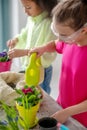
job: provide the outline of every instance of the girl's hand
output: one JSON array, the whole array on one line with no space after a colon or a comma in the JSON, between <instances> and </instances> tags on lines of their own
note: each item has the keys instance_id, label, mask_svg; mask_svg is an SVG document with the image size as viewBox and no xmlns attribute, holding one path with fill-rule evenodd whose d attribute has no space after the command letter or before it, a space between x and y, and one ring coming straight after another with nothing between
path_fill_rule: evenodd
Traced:
<instances>
[{"instance_id":1,"label":"girl's hand","mask_svg":"<svg viewBox=\"0 0 87 130\"><path fill-rule=\"evenodd\" d=\"M45 47L36 47L38 48L34 48L30 50L28 54L31 55L31 54L36 52L37 54L37 58L41 56L45 51Z\"/></svg>"},{"instance_id":2,"label":"girl's hand","mask_svg":"<svg viewBox=\"0 0 87 130\"><path fill-rule=\"evenodd\" d=\"M67 111L65 110L67 109L62 109L64 110L60 110L53 114L51 117L55 118L58 122L63 123L67 121L69 117L69 115Z\"/></svg>"},{"instance_id":3,"label":"girl's hand","mask_svg":"<svg viewBox=\"0 0 87 130\"><path fill-rule=\"evenodd\" d=\"M8 40L7 43L6 43L8 48L10 49L14 48L17 42L18 42L18 38L13 38L15 39Z\"/></svg>"},{"instance_id":4,"label":"girl's hand","mask_svg":"<svg viewBox=\"0 0 87 130\"><path fill-rule=\"evenodd\" d=\"M40 57L43 53L48 52L55 52L56 48L55 41L50 41L50 42L40 47L35 48L30 50L29 53L29 55L32 53L36 52L37 53L37 57Z\"/></svg>"},{"instance_id":5,"label":"girl's hand","mask_svg":"<svg viewBox=\"0 0 87 130\"><path fill-rule=\"evenodd\" d=\"M26 50L22 49L11 49L8 53L8 55L10 59L18 57L20 57L28 55L29 50L25 49Z\"/></svg>"},{"instance_id":6,"label":"girl's hand","mask_svg":"<svg viewBox=\"0 0 87 130\"><path fill-rule=\"evenodd\" d=\"M60 122L61 123L62 123L66 122L69 117L75 115L79 114L80 113L86 112L87 110L87 100L86 100L82 102L72 106L66 108L59 111L58 111L51 116L55 118Z\"/></svg>"}]
</instances>

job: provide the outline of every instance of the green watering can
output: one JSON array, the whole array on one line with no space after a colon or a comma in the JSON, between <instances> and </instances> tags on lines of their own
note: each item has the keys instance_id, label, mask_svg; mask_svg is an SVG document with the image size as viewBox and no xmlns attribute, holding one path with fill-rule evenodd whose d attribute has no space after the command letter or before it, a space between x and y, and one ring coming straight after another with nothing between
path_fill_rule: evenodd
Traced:
<instances>
[{"instance_id":1,"label":"green watering can","mask_svg":"<svg viewBox=\"0 0 87 130\"><path fill-rule=\"evenodd\" d=\"M25 81L28 86L37 86L39 82L40 78L40 66L41 66L40 62L40 58L35 57L38 55L36 53L32 53L29 59L29 63L25 71Z\"/></svg>"}]
</instances>

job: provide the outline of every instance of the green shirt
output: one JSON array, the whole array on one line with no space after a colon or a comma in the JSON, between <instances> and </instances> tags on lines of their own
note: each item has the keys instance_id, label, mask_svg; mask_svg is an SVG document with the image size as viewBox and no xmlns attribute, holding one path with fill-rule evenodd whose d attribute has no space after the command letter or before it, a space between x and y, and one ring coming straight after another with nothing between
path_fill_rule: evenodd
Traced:
<instances>
[{"instance_id":1,"label":"green shirt","mask_svg":"<svg viewBox=\"0 0 87 130\"><path fill-rule=\"evenodd\" d=\"M44 45L45 44L49 41L56 39L56 38L52 32L50 27L51 23L51 19L47 17L46 18L47 14L48 13L44 12L39 15L35 17L31 17L29 16L28 18L26 27L23 29L22 29L21 33L17 36L19 41L16 46L16 48L23 49L28 49ZM42 57L41 55L41 62L42 66L46 68L49 67L55 58L56 57L56 53L44 53ZM25 69L28 64L29 58L28 56L24 56L23 58L22 56L22 61L23 69Z\"/></svg>"}]
</instances>

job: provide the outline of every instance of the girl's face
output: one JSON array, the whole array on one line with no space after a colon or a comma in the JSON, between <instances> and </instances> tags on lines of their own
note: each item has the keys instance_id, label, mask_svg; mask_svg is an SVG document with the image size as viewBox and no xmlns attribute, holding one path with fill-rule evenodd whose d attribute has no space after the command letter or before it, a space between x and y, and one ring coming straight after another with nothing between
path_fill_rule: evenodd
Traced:
<instances>
[{"instance_id":1,"label":"girl's face","mask_svg":"<svg viewBox=\"0 0 87 130\"><path fill-rule=\"evenodd\" d=\"M38 15L43 11L40 7L41 6L39 6L32 0L21 0L23 6L25 11L25 14L26 12L28 16L30 16L34 17Z\"/></svg>"},{"instance_id":2,"label":"girl's face","mask_svg":"<svg viewBox=\"0 0 87 130\"><path fill-rule=\"evenodd\" d=\"M58 36L59 40L62 41L63 41L69 44L78 43L76 44L82 45L83 37L83 33L84 35L83 31L83 27L76 31L68 26L65 25L60 23L56 24L53 22L51 25L51 27L55 35Z\"/></svg>"}]
</instances>

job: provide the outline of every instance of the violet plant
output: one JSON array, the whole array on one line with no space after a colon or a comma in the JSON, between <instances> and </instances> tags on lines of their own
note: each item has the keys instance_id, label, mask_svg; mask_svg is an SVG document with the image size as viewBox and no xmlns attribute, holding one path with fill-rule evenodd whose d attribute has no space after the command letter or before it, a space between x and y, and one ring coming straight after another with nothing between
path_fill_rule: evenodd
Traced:
<instances>
[{"instance_id":1,"label":"violet plant","mask_svg":"<svg viewBox=\"0 0 87 130\"><path fill-rule=\"evenodd\" d=\"M6 51L4 51L0 53L0 62L5 62L10 60L8 55Z\"/></svg>"}]
</instances>

